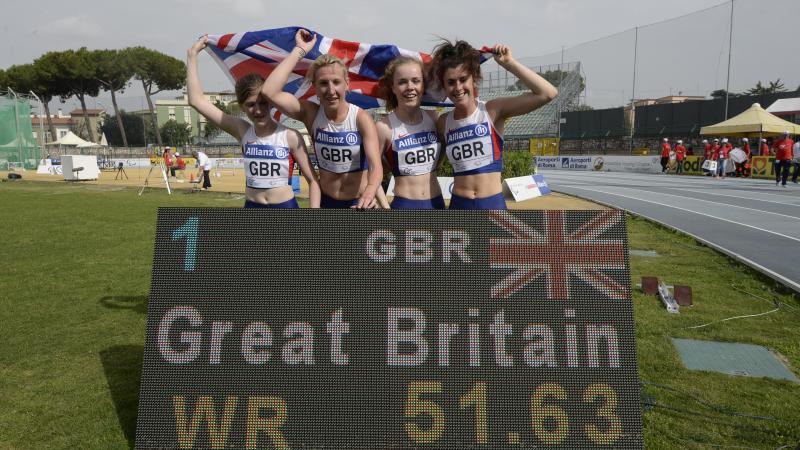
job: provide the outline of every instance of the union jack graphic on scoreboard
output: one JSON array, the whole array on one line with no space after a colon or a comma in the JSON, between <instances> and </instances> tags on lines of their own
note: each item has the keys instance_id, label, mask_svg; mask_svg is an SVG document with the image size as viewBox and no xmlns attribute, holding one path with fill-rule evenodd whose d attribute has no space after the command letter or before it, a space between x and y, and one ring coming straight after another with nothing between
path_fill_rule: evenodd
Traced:
<instances>
[{"instance_id":1,"label":"union jack graphic on scoreboard","mask_svg":"<svg viewBox=\"0 0 800 450\"><path fill-rule=\"evenodd\" d=\"M506 211L493 211L489 213L492 221L513 236L490 239L489 258L490 267L494 269L516 269L491 288L491 297L507 299L541 276L545 279L547 290L547 299L570 299L570 276L583 281L610 299L626 299L628 295L626 286L609 275L609 271L620 271L626 268L627 261L623 239L602 238L607 231L624 220L624 215L618 211L605 212L569 231L564 211L543 211L543 230L537 230Z\"/></svg>"},{"instance_id":2,"label":"union jack graphic on scoreboard","mask_svg":"<svg viewBox=\"0 0 800 450\"><path fill-rule=\"evenodd\" d=\"M432 58L427 53L407 50L388 44L375 45L326 37L316 32L318 37L314 48L299 62L290 76L283 90L303 99L316 101L313 87L304 78L310 64L321 54L332 54L342 59L347 67L350 84L347 101L365 109L383 106L383 100L378 97L378 81L390 61L397 56L406 55L427 63ZM258 31L208 36L208 52L231 78L233 82L250 73L258 73L266 78L279 63L285 59L295 46L295 34L301 27L287 27ZM423 99L423 105L432 106L445 106L449 103L442 91L430 85ZM491 49L485 47L480 50L481 63L492 57Z\"/></svg>"}]
</instances>

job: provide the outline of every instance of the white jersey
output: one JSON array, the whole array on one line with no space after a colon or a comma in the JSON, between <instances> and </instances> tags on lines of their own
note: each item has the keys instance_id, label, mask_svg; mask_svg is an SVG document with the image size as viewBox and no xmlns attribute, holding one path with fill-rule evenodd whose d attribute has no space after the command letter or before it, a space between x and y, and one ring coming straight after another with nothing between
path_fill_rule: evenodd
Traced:
<instances>
[{"instance_id":1,"label":"white jersey","mask_svg":"<svg viewBox=\"0 0 800 450\"><path fill-rule=\"evenodd\" d=\"M485 102L479 100L476 110L466 118L458 120L454 119L454 111L447 112L445 134L445 148L446 154L453 168L454 175L469 175L481 173L502 172L503 165L502 160L503 139L496 130L486 108Z\"/></svg>"},{"instance_id":2,"label":"white jersey","mask_svg":"<svg viewBox=\"0 0 800 450\"><path fill-rule=\"evenodd\" d=\"M205 170L211 170L212 168L212 164L209 158L204 152L198 150L197 155L197 163L198 167L202 167L204 171Z\"/></svg>"},{"instance_id":3,"label":"white jersey","mask_svg":"<svg viewBox=\"0 0 800 450\"><path fill-rule=\"evenodd\" d=\"M289 129L278 123L276 130L267 137L258 137L253 127L249 128L243 137L241 142L244 160L247 187L261 189L266 189L290 185L291 181L294 162L289 146L288 137Z\"/></svg>"},{"instance_id":4,"label":"white jersey","mask_svg":"<svg viewBox=\"0 0 800 450\"><path fill-rule=\"evenodd\" d=\"M357 116L360 108L351 104L344 122L336 123L330 120L325 116L324 109L320 106L313 123L313 139L315 155L320 169L335 173L343 173L363 171L367 169L367 161L363 149L362 137L357 126Z\"/></svg>"},{"instance_id":5,"label":"white jersey","mask_svg":"<svg viewBox=\"0 0 800 450\"><path fill-rule=\"evenodd\" d=\"M388 115L388 119L392 133L391 140L385 151L386 158L395 176L422 175L433 172L440 154L441 145L438 139L436 125L427 112L422 111L422 121L418 124L413 125L404 123L397 117L395 111Z\"/></svg>"}]
</instances>

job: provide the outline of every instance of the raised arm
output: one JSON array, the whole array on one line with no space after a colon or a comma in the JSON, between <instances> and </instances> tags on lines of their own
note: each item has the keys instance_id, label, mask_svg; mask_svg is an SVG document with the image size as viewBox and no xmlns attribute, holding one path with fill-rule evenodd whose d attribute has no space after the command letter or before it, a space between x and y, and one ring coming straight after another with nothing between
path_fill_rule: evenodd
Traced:
<instances>
[{"instance_id":1,"label":"raised arm","mask_svg":"<svg viewBox=\"0 0 800 450\"><path fill-rule=\"evenodd\" d=\"M502 67L517 77L531 91L521 95L494 99L487 102L487 109L495 124L501 129L505 119L512 117L526 114L544 105L554 99L558 93L557 89L549 82L532 70L526 67L514 59L510 47L503 45L497 45L493 48L495 61Z\"/></svg>"},{"instance_id":2,"label":"raised arm","mask_svg":"<svg viewBox=\"0 0 800 450\"><path fill-rule=\"evenodd\" d=\"M249 126L247 122L237 117L226 114L205 98L198 73L197 61L198 53L207 46L207 35L204 35L187 50L187 85L188 103L193 107L208 120L219 128L232 135L239 141Z\"/></svg>"},{"instance_id":3,"label":"raised arm","mask_svg":"<svg viewBox=\"0 0 800 450\"><path fill-rule=\"evenodd\" d=\"M353 207L357 208L371 208L375 207L377 190L381 188L381 184L383 176L383 170L378 142L378 137L375 125L368 113L363 110L358 110L357 123L358 130L362 136L363 148L369 166L368 173L368 182L366 188L359 198L358 204Z\"/></svg>"},{"instance_id":4,"label":"raised arm","mask_svg":"<svg viewBox=\"0 0 800 450\"><path fill-rule=\"evenodd\" d=\"M301 173L307 180L309 187L310 208L320 208L321 191L317 177L311 165L308 155L304 140L298 131L291 131L289 134L289 141L290 149Z\"/></svg>"},{"instance_id":5,"label":"raised arm","mask_svg":"<svg viewBox=\"0 0 800 450\"><path fill-rule=\"evenodd\" d=\"M271 73L263 85L262 92L281 112L294 119L299 120L307 124L316 112L318 106L310 102L298 99L293 95L282 90L296 65L306 54L312 50L317 40L317 35L301 28L296 34L295 39L296 45L289 54Z\"/></svg>"}]
</instances>

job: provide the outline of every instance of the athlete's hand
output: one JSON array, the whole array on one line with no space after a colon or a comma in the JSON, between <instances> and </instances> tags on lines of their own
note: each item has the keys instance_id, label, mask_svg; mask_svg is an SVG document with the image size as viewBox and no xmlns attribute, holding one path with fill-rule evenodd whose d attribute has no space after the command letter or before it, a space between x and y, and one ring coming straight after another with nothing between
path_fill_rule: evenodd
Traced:
<instances>
[{"instance_id":1,"label":"athlete's hand","mask_svg":"<svg viewBox=\"0 0 800 450\"><path fill-rule=\"evenodd\" d=\"M509 62L513 61L512 51L508 46L500 44L493 46L492 51L494 55L494 60L499 64L509 63Z\"/></svg>"},{"instance_id":2,"label":"athlete's hand","mask_svg":"<svg viewBox=\"0 0 800 450\"><path fill-rule=\"evenodd\" d=\"M358 203L351 207L357 209L371 209L375 208L377 204L376 196L376 189L368 185L360 197Z\"/></svg>"},{"instance_id":3,"label":"athlete's hand","mask_svg":"<svg viewBox=\"0 0 800 450\"><path fill-rule=\"evenodd\" d=\"M307 54L311 51L316 43L317 39L317 35L305 29L300 28L297 32L295 36L295 40L296 46L300 48Z\"/></svg>"},{"instance_id":4,"label":"athlete's hand","mask_svg":"<svg viewBox=\"0 0 800 450\"><path fill-rule=\"evenodd\" d=\"M197 55L201 51L207 47L208 36L209 35L205 34L199 38L186 52L190 55Z\"/></svg>"}]
</instances>

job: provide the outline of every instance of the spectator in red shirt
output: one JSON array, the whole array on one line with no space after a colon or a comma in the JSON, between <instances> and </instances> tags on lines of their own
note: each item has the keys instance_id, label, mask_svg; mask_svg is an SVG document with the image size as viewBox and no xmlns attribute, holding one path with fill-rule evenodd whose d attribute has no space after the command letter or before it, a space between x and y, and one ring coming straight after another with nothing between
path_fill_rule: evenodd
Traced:
<instances>
[{"instance_id":1,"label":"spectator in red shirt","mask_svg":"<svg viewBox=\"0 0 800 450\"><path fill-rule=\"evenodd\" d=\"M760 156L769 156L770 154L770 149L768 144L767 143L767 139L763 138L761 138L760 152Z\"/></svg>"},{"instance_id":2,"label":"spectator in red shirt","mask_svg":"<svg viewBox=\"0 0 800 450\"><path fill-rule=\"evenodd\" d=\"M678 140L675 148L676 162L676 174L683 174L683 164L686 154L686 149L683 145L682 140Z\"/></svg>"},{"instance_id":3,"label":"spectator in red shirt","mask_svg":"<svg viewBox=\"0 0 800 450\"><path fill-rule=\"evenodd\" d=\"M668 142L668 138L663 138L661 146L661 158L660 162L662 167L662 173L666 173L668 165L671 148Z\"/></svg>"},{"instance_id":4,"label":"spectator in red shirt","mask_svg":"<svg viewBox=\"0 0 800 450\"><path fill-rule=\"evenodd\" d=\"M709 140L703 140L702 143L704 147L703 160L704 163L707 160L711 160L712 156L712 145L707 141ZM707 169L703 169L704 172L706 176L710 176L712 174Z\"/></svg>"},{"instance_id":5,"label":"spectator in red shirt","mask_svg":"<svg viewBox=\"0 0 800 450\"><path fill-rule=\"evenodd\" d=\"M793 148L794 142L790 137L790 133L787 129L784 133L782 138L775 141L773 145L775 152L775 163L776 187L780 182L785 189L789 173L789 171L793 157Z\"/></svg>"},{"instance_id":6,"label":"spectator in red shirt","mask_svg":"<svg viewBox=\"0 0 800 450\"><path fill-rule=\"evenodd\" d=\"M744 137L746 138L742 138L742 150L746 156L746 160L740 163L736 163L736 177L749 177L750 169L751 151L748 138Z\"/></svg>"},{"instance_id":7,"label":"spectator in red shirt","mask_svg":"<svg viewBox=\"0 0 800 450\"><path fill-rule=\"evenodd\" d=\"M168 170L172 165L172 158L169 147L166 147L163 152L163 158L165 166Z\"/></svg>"},{"instance_id":8,"label":"spectator in red shirt","mask_svg":"<svg viewBox=\"0 0 800 450\"><path fill-rule=\"evenodd\" d=\"M721 144L717 146L715 153L717 161L717 172L716 177L724 179L726 176L726 170L727 160L729 155L729 151L732 149L732 145L729 143L727 138L723 138Z\"/></svg>"},{"instance_id":9,"label":"spectator in red shirt","mask_svg":"<svg viewBox=\"0 0 800 450\"><path fill-rule=\"evenodd\" d=\"M170 168L171 175L172 177L176 177L176 172L177 170L181 170L181 171L185 170L186 164L180 154L176 152L175 155L175 160L173 164Z\"/></svg>"}]
</instances>

